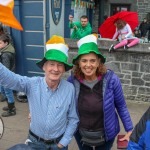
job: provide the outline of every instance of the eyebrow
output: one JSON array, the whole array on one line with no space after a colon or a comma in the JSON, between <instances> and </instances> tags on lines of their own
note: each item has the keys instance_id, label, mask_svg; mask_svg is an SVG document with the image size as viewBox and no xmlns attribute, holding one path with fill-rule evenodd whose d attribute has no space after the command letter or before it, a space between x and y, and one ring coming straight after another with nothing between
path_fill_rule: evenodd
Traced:
<instances>
[{"instance_id":1,"label":"eyebrow","mask_svg":"<svg viewBox=\"0 0 150 150\"><path fill-rule=\"evenodd\" d=\"M96 58L90 59L86 59L82 58L79 60L96 60Z\"/></svg>"}]
</instances>

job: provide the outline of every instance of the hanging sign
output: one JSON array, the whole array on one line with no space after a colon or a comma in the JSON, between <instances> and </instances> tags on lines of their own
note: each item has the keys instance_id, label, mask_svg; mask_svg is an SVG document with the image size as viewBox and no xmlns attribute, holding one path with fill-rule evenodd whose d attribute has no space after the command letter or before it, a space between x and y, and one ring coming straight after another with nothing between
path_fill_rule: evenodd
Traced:
<instances>
[{"instance_id":1,"label":"hanging sign","mask_svg":"<svg viewBox=\"0 0 150 150\"><path fill-rule=\"evenodd\" d=\"M51 8L52 16L53 20L56 25L59 23L61 15L62 9L62 0L51 0Z\"/></svg>"}]
</instances>

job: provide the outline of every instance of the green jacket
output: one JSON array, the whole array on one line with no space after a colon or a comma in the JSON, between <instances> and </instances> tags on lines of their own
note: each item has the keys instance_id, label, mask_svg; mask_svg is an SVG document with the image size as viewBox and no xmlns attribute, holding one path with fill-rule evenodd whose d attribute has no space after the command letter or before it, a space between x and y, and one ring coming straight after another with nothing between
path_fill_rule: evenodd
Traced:
<instances>
[{"instance_id":1,"label":"green jacket","mask_svg":"<svg viewBox=\"0 0 150 150\"><path fill-rule=\"evenodd\" d=\"M76 29L78 30L74 29L71 35L71 39L79 39L87 35L91 34L92 30L90 23L89 23L84 27L83 28L80 22L76 22L70 23L69 21L69 27L71 28L75 27L73 26L76 25L78 29Z\"/></svg>"}]
</instances>

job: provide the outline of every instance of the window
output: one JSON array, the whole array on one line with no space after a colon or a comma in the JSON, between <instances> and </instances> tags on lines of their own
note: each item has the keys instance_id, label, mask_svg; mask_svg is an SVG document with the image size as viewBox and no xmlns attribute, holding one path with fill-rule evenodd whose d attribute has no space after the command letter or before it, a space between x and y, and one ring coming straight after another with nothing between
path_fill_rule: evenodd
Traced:
<instances>
[{"instance_id":1,"label":"window","mask_svg":"<svg viewBox=\"0 0 150 150\"><path fill-rule=\"evenodd\" d=\"M111 9L110 14L111 12L110 16L113 15L114 15L119 12L122 11L130 11L130 5L122 4L117 5L119 4L111 4Z\"/></svg>"}]
</instances>

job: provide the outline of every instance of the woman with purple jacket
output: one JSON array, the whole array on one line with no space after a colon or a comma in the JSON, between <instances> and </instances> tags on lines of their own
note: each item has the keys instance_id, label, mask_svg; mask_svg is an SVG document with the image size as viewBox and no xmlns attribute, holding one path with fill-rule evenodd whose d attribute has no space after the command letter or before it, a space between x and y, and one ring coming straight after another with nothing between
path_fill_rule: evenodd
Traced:
<instances>
[{"instance_id":1,"label":"woman with purple jacket","mask_svg":"<svg viewBox=\"0 0 150 150\"><path fill-rule=\"evenodd\" d=\"M98 49L97 42L97 38L95 35L91 34L79 40L77 44L79 49L78 51L78 55L73 58L73 64L75 65L73 71L72 75L68 79L68 81L74 84L76 91L76 100L77 110L80 120L79 126L75 136L78 146L80 150L110 150L113 144L115 138L120 130L119 122L118 117L118 113L124 126L126 132L127 132L125 136L120 140L129 140L129 136L131 135L133 127L131 119L128 110L123 93L121 83L117 75L111 70L107 70L104 64L107 59L101 53Z\"/></svg>"}]
</instances>

